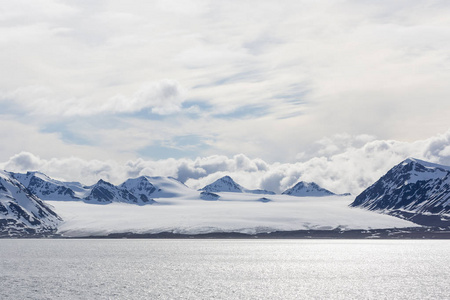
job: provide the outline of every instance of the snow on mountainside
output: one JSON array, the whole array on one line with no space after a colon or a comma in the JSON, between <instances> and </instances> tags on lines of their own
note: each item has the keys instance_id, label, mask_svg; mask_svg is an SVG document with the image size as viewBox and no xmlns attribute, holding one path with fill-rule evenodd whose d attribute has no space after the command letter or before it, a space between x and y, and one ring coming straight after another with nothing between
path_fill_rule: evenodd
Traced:
<instances>
[{"instance_id":1,"label":"snow on mountainside","mask_svg":"<svg viewBox=\"0 0 450 300\"><path fill-rule=\"evenodd\" d=\"M287 195L302 197L310 196L314 197L318 197L335 195L335 194L323 188L322 188L315 183L311 182L311 183L301 181L297 183L297 184L283 192L282 194Z\"/></svg>"},{"instance_id":2,"label":"snow on mountainside","mask_svg":"<svg viewBox=\"0 0 450 300\"><path fill-rule=\"evenodd\" d=\"M89 194L84 200L88 202L95 203L103 203L122 202L126 202L137 203L138 199L128 191L126 189L122 189L110 183L103 180L99 180L96 184L92 186Z\"/></svg>"},{"instance_id":3,"label":"snow on mountainside","mask_svg":"<svg viewBox=\"0 0 450 300\"><path fill-rule=\"evenodd\" d=\"M144 176L142 176L137 178L129 179L120 185L120 188L126 190L138 200L144 203L156 203L152 198L152 194L158 189Z\"/></svg>"},{"instance_id":4,"label":"snow on mountainside","mask_svg":"<svg viewBox=\"0 0 450 300\"><path fill-rule=\"evenodd\" d=\"M250 193L227 177L215 182L220 184L209 186L218 192L204 191L200 192L189 188L174 178L166 177L150 177L146 176L130 179L117 186L102 180L91 186L82 186L81 184L56 181L40 173L34 173L17 177L46 197L44 203L32 194L16 180L12 179L25 195L41 204L49 203L63 220L58 226L58 233L70 236L103 235L111 233L145 233L172 232L197 234L208 232L233 232L250 233L297 230L331 230L336 228L355 229L402 227L412 227L413 223L389 216L381 215L362 210L356 210L347 206L354 198L333 196L323 197L308 197L296 198L286 195L273 195L264 197L259 194ZM69 188L76 194L81 196L77 202L69 197L65 201L53 196L58 195L59 187ZM37 225L42 218L51 221L49 227L61 220L56 217L29 213L33 222L22 227ZM15 201L16 193L10 192L8 201ZM46 183L33 180L40 184L31 184L33 175ZM157 205L141 205L156 202ZM13 223L8 230L14 230ZM10 191L1 186L1 190ZM52 192L47 193L45 188Z\"/></svg>"},{"instance_id":5,"label":"snow on mountainside","mask_svg":"<svg viewBox=\"0 0 450 300\"><path fill-rule=\"evenodd\" d=\"M275 193L271 191L263 190L259 189L251 190L245 188L238 184L229 176L225 176L221 178L220 178L214 182L206 186L198 191L212 192L210 193L223 192L245 193L258 194L267 194L274 195Z\"/></svg>"},{"instance_id":6,"label":"snow on mountainside","mask_svg":"<svg viewBox=\"0 0 450 300\"><path fill-rule=\"evenodd\" d=\"M397 210L418 214L450 214L450 167L431 163L411 158L402 162L390 170L376 182L356 197L351 206L356 207L362 207L371 210L376 210L386 212Z\"/></svg>"},{"instance_id":7,"label":"snow on mountainside","mask_svg":"<svg viewBox=\"0 0 450 300\"><path fill-rule=\"evenodd\" d=\"M65 221L60 227L58 232L66 236L107 235L111 233L123 233L128 232L140 234L166 232L193 234L217 232L235 232L251 234L265 232L303 230L364 229L417 227L416 224L398 218L349 207L353 197L328 196L322 197L293 197L285 195L272 195L268 198L263 198L259 195L247 193L234 193L226 192L217 194L205 192L203 199L198 192L187 197L158 198L158 205L151 205L139 206L122 203L113 203L106 205L92 205L78 201L49 201Z\"/></svg>"},{"instance_id":8,"label":"snow on mountainside","mask_svg":"<svg viewBox=\"0 0 450 300\"><path fill-rule=\"evenodd\" d=\"M168 177L156 176L157 177L144 176L157 190L152 194L154 198L163 198L178 197L189 196L193 194L198 196L198 192L188 187L184 184L176 179L172 177Z\"/></svg>"},{"instance_id":9,"label":"snow on mountainside","mask_svg":"<svg viewBox=\"0 0 450 300\"><path fill-rule=\"evenodd\" d=\"M213 192L211 193L220 192L229 192L242 193L244 190L244 188L238 184L229 176L225 176L221 178L220 178L214 182L200 189L200 191Z\"/></svg>"},{"instance_id":10,"label":"snow on mountainside","mask_svg":"<svg viewBox=\"0 0 450 300\"><path fill-rule=\"evenodd\" d=\"M37 197L29 192L29 190L14 178L13 174L4 171L0 171L0 236L14 236L26 234L46 234L55 232L58 225L61 221L60 217L49 207Z\"/></svg>"},{"instance_id":11,"label":"snow on mountainside","mask_svg":"<svg viewBox=\"0 0 450 300\"><path fill-rule=\"evenodd\" d=\"M32 193L42 199L51 200L79 200L80 196L75 193L73 189L61 181L55 180L42 173L38 172L27 172L26 174L16 173L11 173L14 177L16 179L20 182ZM76 188L75 183L71 186ZM79 184L79 185L81 189L81 184Z\"/></svg>"},{"instance_id":12,"label":"snow on mountainside","mask_svg":"<svg viewBox=\"0 0 450 300\"><path fill-rule=\"evenodd\" d=\"M95 184L91 186L85 186L77 182L64 182L53 179L42 173L38 172L27 172L26 174L16 173L10 173L32 193L44 200L63 201L84 201L88 203L105 204L115 202L120 202L143 205L156 203L153 198L159 198L176 197L195 192L174 178L168 177L155 177L143 176L136 178L129 179L120 185L116 186L101 179Z\"/></svg>"}]
</instances>

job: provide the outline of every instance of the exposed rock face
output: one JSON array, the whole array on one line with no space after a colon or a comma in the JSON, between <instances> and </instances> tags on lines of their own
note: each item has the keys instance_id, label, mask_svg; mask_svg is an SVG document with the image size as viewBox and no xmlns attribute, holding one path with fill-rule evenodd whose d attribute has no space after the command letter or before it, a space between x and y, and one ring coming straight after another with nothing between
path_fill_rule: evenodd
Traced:
<instances>
[{"instance_id":1,"label":"exposed rock face","mask_svg":"<svg viewBox=\"0 0 450 300\"><path fill-rule=\"evenodd\" d=\"M371 210L387 211L398 210L414 213L450 214L450 167L430 163L415 159L408 159L389 170L385 175L355 198L351 206L356 207L362 207Z\"/></svg>"}]
</instances>

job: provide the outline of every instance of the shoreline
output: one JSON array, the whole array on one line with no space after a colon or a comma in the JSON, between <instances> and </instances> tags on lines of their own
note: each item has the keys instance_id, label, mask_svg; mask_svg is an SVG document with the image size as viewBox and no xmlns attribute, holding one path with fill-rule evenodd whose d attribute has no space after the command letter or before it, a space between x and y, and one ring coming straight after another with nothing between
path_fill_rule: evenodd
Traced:
<instances>
[{"instance_id":1,"label":"shoreline","mask_svg":"<svg viewBox=\"0 0 450 300\"><path fill-rule=\"evenodd\" d=\"M394 228L380 229L358 230L344 230L340 229L328 230L308 230L286 231L277 231L264 233L252 234L233 232L216 232L196 234L187 234L170 232L150 233L135 233L131 232L113 233L106 235L70 236L64 236L64 234L51 233L33 234L21 234L16 232L0 233L0 239L6 239L10 238L19 239L41 238L54 239L450 239L450 227L413 227L409 228Z\"/></svg>"}]
</instances>

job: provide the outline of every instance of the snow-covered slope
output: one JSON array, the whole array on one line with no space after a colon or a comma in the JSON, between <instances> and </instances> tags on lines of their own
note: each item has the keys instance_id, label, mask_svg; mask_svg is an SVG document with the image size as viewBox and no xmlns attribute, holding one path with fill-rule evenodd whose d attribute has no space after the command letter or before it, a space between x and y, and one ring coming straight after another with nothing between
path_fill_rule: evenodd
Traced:
<instances>
[{"instance_id":1,"label":"snow-covered slope","mask_svg":"<svg viewBox=\"0 0 450 300\"><path fill-rule=\"evenodd\" d=\"M450 167L431 163L415 159L410 158L395 166L376 182L356 197L355 201L350 205L354 207L362 207L371 210L377 210L387 212L394 210L399 210L413 213L450 214Z\"/></svg>"},{"instance_id":2,"label":"snow-covered slope","mask_svg":"<svg viewBox=\"0 0 450 300\"><path fill-rule=\"evenodd\" d=\"M178 197L189 196L193 194L198 195L198 192L188 187L181 182L176 179L172 177L166 177L158 176L154 177L144 176L157 190L151 194L155 198L165 198Z\"/></svg>"},{"instance_id":3,"label":"snow-covered slope","mask_svg":"<svg viewBox=\"0 0 450 300\"><path fill-rule=\"evenodd\" d=\"M274 195L275 193L274 192L260 189L257 189L253 190L247 189L238 184L229 176L225 176L221 178L220 178L214 182L200 189L200 191L211 192L211 193L222 192L244 193L259 194L267 194Z\"/></svg>"},{"instance_id":4,"label":"snow-covered slope","mask_svg":"<svg viewBox=\"0 0 450 300\"><path fill-rule=\"evenodd\" d=\"M53 179L42 173L38 172L27 172L26 174L16 173L10 173L32 193L42 199L51 200L61 200L65 201L72 200L79 200L83 193L77 195L73 189L67 184L63 182ZM72 183L72 187L78 188L77 191L82 191L79 189L82 189L81 184Z\"/></svg>"},{"instance_id":5,"label":"snow-covered slope","mask_svg":"<svg viewBox=\"0 0 450 300\"><path fill-rule=\"evenodd\" d=\"M120 188L110 183L103 180L99 180L96 184L90 187L90 192L88 196L84 200L90 203L105 203L120 202L124 202L137 203L138 199L133 195L125 189Z\"/></svg>"},{"instance_id":6,"label":"snow-covered slope","mask_svg":"<svg viewBox=\"0 0 450 300\"><path fill-rule=\"evenodd\" d=\"M200 189L200 191L213 192L211 193L220 192L227 192L242 193L244 190L244 188L238 184L229 176L225 176L221 178L220 178L214 182Z\"/></svg>"},{"instance_id":7,"label":"snow-covered slope","mask_svg":"<svg viewBox=\"0 0 450 300\"><path fill-rule=\"evenodd\" d=\"M150 233L169 232L191 234L197 234L213 232L226 232L255 233L279 231L306 230L332 230L336 228L347 229L365 229L414 227L416 224L394 217L349 207L353 197L330 196L320 197L301 197L297 198L285 195L273 195L263 198L257 194L224 192L215 194L221 197L204 199L199 194L188 197L159 198L156 205L139 206L122 203L113 203L106 205L92 205L81 202L67 201L49 201L66 221L59 227L59 232L67 236L106 235L112 233ZM211 196L212 193L204 196Z\"/></svg>"},{"instance_id":8,"label":"snow-covered slope","mask_svg":"<svg viewBox=\"0 0 450 300\"><path fill-rule=\"evenodd\" d=\"M42 202L39 198L29 192L29 190L13 177L13 174L4 171L0 171L0 235L43 234L55 232L58 225L61 221L60 217L46 204Z\"/></svg>"},{"instance_id":9,"label":"snow-covered slope","mask_svg":"<svg viewBox=\"0 0 450 300\"><path fill-rule=\"evenodd\" d=\"M137 178L129 179L120 185L120 188L126 190L138 200L144 204L150 204L155 202L152 198L152 194L156 192L157 188L149 181L147 177L142 176Z\"/></svg>"},{"instance_id":10,"label":"snow-covered slope","mask_svg":"<svg viewBox=\"0 0 450 300\"><path fill-rule=\"evenodd\" d=\"M170 177L155 177L143 176L136 178L129 179L118 186L112 184L104 180L100 180L95 184L91 186L85 186L77 182L64 182L53 179L42 173L38 172L27 172L26 174L16 173L10 173L31 192L43 200L64 201L84 201L88 203L100 203L105 204L115 202L120 202L136 204L151 204L155 203L155 198L179 197L183 195L189 195L197 192L189 188L182 183L175 179Z\"/></svg>"},{"instance_id":11,"label":"snow-covered slope","mask_svg":"<svg viewBox=\"0 0 450 300\"><path fill-rule=\"evenodd\" d=\"M335 194L323 188L322 188L315 183L311 182L311 183L300 181L292 187L283 192L282 194L287 195L302 197L310 196L311 197L318 197L335 195Z\"/></svg>"},{"instance_id":12,"label":"snow-covered slope","mask_svg":"<svg viewBox=\"0 0 450 300\"><path fill-rule=\"evenodd\" d=\"M228 175L199 191L191 189L175 179L168 177L150 177L146 176L130 179L117 186L102 180L91 186L84 186L78 183L71 183L56 181L40 173L27 173L17 177L48 199L42 202L9 173L3 172L0 189L2 197L2 213L8 221L2 221L10 231L17 227L27 228L42 228L53 231L58 223L58 232L68 236L105 235L112 233L150 233L167 232L197 234L211 232L229 232L252 233L299 230L366 229L412 227L416 224L392 216L374 213L367 210L356 209L349 206L355 198L350 196L342 197L332 193L313 184L298 183L290 192L283 195L264 195L253 193L237 184ZM447 171L441 168L432 174L428 171L436 167L428 165L423 172L431 179L436 180ZM75 197L59 198L55 196L64 188L72 190ZM22 203L28 203L34 211L27 208L17 209L10 209L17 200L21 201L18 206L23 207ZM51 204L57 214L63 218L62 223L57 215L47 207L39 207L45 203ZM421 183L416 177L422 176L421 171L409 182ZM304 197L294 197L290 195L301 195ZM30 185L33 180L39 183ZM153 203L156 205L142 205Z\"/></svg>"}]
</instances>

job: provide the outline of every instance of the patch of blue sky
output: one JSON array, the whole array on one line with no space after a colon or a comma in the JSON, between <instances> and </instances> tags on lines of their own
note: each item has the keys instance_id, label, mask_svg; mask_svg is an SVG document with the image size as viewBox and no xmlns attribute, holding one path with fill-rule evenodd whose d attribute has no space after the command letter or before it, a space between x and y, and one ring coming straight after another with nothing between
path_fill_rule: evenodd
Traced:
<instances>
[{"instance_id":1,"label":"patch of blue sky","mask_svg":"<svg viewBox=\"0 0 450 300\"><path fill-rule=\"evenodd\" d=\"M15 102L15 101L7 99L0 99L0 105L1 109L0 110L0 114L5 115L16 115L19 117L24 115L24 109Z\"/></svg>"},{"instance_id":2,"label":"patch of blue sky","mask_svg":"<svg viewBox=\"0 0 450 300\"><path fill-rule=\"evenodd\" d=\"M155 160L159 159L176 158L174 159L185 158L193 158L198 157L199 153L211 147L205 142L203 137L196 135L188 135L186 136L179 136L175 137L170 141L158 141L146 147L139 150L138 153L143 158L155 159Z\"/></svg>"},{"instance_id":3,"label":"patch of blue sky","mask_svg":"<svg viewBox=\"0 0 450 300\"><path fill-rule=\"evenodd\" d=\"M303 112L299 110L298 111L294 111L289 113L284 114L276 118L279 120L287 119L297 117L304 114L303 113Z\"/></svg>"},{"instance_id":4,"label":"patch of blue sky","mask_svg":"<svg viewBox=\"0 0 450 300\"><path fill-rule=\"evenodd\" d=\"M257 82L263 80L261 73L261 72L253 70L250 71L242 72L229 76L221 78L209 83L194 86L193 89L217 86L240 82Z\"/></svg>"},{"instance_id":5,"label":"patch of blue sky","mask_svg":"<svg viewBox=\"0 0 450 300\"><path fill-rule=\"evenodd\" d=\"M158 121L161 121L171 117L171 115L163 115L155 113L152 112L151 109L144 109L136 112L126 113L116 114L120 116L127 118L146 119Z\"/></svg>"},{"instance_id":6,"label":"patch of blue sky","mask_svg":"<svg viewBox=\"0 0 450 300\"><path fill-rule=\"evenodd\" d=\"M278 99L280 99L288 103L301 105L307 103L306 98L308 94L310 91L299 85L293 85L281 93L277 94L274 95L273 98Z\"/></svg>"},{"instance_id":7,"label":"patch of blue sky","mask_svg":"<svg viewBox=\"0 0 450 300\"><path fill-rule=\"evenodd\" d=\"M182 109L188 109L191 107L197 107L202 111L211 111L213 108L213 106L205 101L193 99L191 101L190 99L185 101L182 104Z\"/></svg>"},{"instance_id":8,"label":"patch of blue sky","mask_svg":"<svg viewBox=\"0 0 450 300\"><path fill-rule=\"evenodd\" d=\"M183 101L180 112L164 115L158 114L152 112L151 108L143 109L139 111L135 112L125 113L116 114L116 116L127 118L146 119L146 120L163 121L172 118L180 114L187 114L194 118L204 112L210 111L213 107L204 101L196 100L188 100L184 102Z\"/></svg>"},{"instance_id":9,"label":"patch of blue sky","mask_svg":"<svg viewBox=\"0 0 450 300\"><path fill-rule=\"evenodd\" d=\"M43 133L56 133L60 138L64 142L69 144L80 145L94 145L94 141L70 129L75 127L68 123L60 123L53 123L44 125L40 130Z\"/></svg>"},{"instance_id":10,"label":"patch of blue sky","mask_svg":"<svg viewBox=\"0 0 450 300\"><path fill-rule=\"evenodd\" d=\"M227 113L220 114L216 114L213 116L217 118L228 119L249 119L261 117L270 114L270 107L266 106L256 105L246 105L238 108L231 112Z\"/></svg>"}]
</instances>

